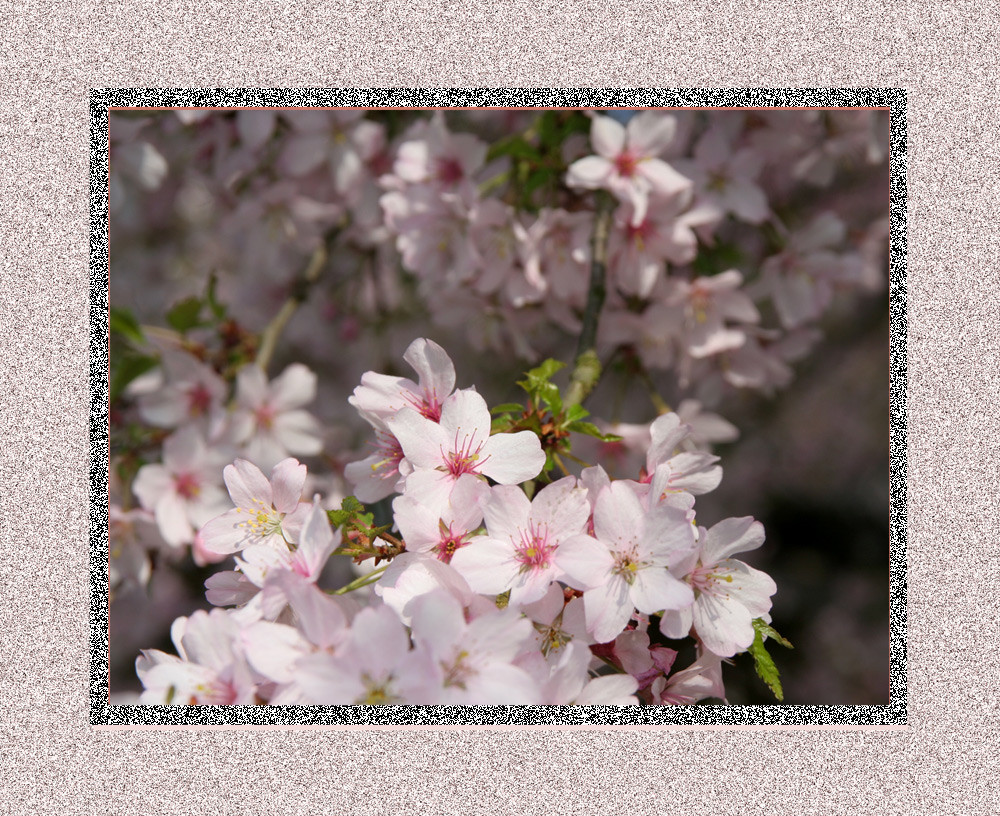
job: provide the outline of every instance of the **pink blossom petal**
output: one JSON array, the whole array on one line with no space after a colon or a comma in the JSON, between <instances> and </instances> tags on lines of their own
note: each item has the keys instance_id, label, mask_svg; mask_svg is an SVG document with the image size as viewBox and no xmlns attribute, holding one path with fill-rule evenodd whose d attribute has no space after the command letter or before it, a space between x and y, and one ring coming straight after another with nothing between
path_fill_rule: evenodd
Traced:
<instances>
[{"instance_id":1,"label":"pink blossom petal","mask_svg":"<svg viewBox=\"0 0 1000 816\"><path fill-rule=\"evenodd\" d=\"M445 400L454 389L456 378L454 366L450 358L442 347L432 341L423 338L419 338L413 341L404 354L404 358L419 375L420 385L425 393L436 396L439 401Z\"/></svg>"},{"instance_id":2,"label":"pink blossom petal","mask_svg":"<svg viewBox=\"0 0 1000 816\"><path fill-rule=\"evenodd\" d=\"M665 611L660 620L659 629L664 636L671 639L684 639L690 632L693 621L693 606L681 609Z\"/></svg>"},{"instance_id":3,"label":"pink blossom petal","mask_svg":"<svg viewBox=\"0 0 1000 816\"><path fill-rule=\"evenodd\" d=\"M665 162L659 159L649 159L638 164L637 173L649 183L651 191L658 195L666 198L690 193L692 186L691 180L681 174Z\"/></svg>"},{"instance_id":4,"label":"pink blossom petal","mask_svg":"<svg viewBox=\"0 0 1000 816\"><path fill-rule=\"evenodd\" d=\"M352 642L358 649L357 658L361 668L374 679L380 679L387 676L409 650L409 637L395 612L386 606L364 608L354 620L352 626Z\"/></svg>"},{"instance_id":5,"label":"pink blossom petal","mask_svg":"<svg viewBox=\"0 0 1000 816\"><path fill-rule=\"evenodd\" d=\"M568 583L579 589L589 590L602 585L608 581L614 564L614 559L607 547L590 536L582 535L567 539L561 543L555 555L555 564L566 574Z\"/></svg>"},{"instance_id":6,"label":"pink blossom petal","mask_svg":"<svg viewBox=\"0 0 1000 816\"><path fill-rule=\"evenodd\" d=\"M275 417L273 424L272 433L276 442L287 451L302 455L315 455L320 453L323 447L322 430L318 422L313 415L303 410L287 410Z\"/></svg>"},{"instance_id":7,"label":"pink blossom petal","mask_svg":"<svg viewBox=\"0 0 1000 816\"><path fill-rule=\"evenodd\" d=\"M455 598L444 592L434 591L417 597L413 602L411 608L412 619L410 624L415 642L423 643L438 655L449 654L461 641L466 627L462 606Z\"/></svg>"},{"instance_id":8,"label":"pink blossom petal","mask_svg":"<svg viewBox=\"0 0 1000 816\"><path fill-rule=\"evenodd\" d=\"M506 485L518 484L536 477L541 471L545 463L545 455L541 448L537 435L530 431L522 431L515 433L501 433L489 437L481 452L481 461L480 472L499 483Z\"/></svg>"},{"instance_id":9,"label":"pink blossom petal","mask_svg":"<svg viewBox=\"0 0 1000 816\"><path fill-rule=\"evenodd\" d=\"M644 111L634 116L628 123L626 127L629 149L644 157L654 157L659 155L671 145L676 132L676 121L673 116L653 111Z\"/></svg>"},{"instance_id":10,"label":"pink blossom petal","mask_svg":"<svg viewBox=\"0 0 1000 816\"><path fill-rule=\"evenodd\" d=\"M490 536L502 540L519 540L522 531L527 529L531 510L531 502L519 487L500 485L490 490L489 498L484 510L485 523Z\"/></svg>"},{"instance_id":11,"label":"pink blossom petal","mask_svg":"<svg viewBox=\"0 0 1000 816\"><path fill-rule=\"evenodd\" d=\"M267 508L271 508L273 499L271 485L260 469L250 462L244 459L236 459L233 464L226 466L223 472L224 479L230 495L236 507L246 510L256 510L262 505Z\"/></svg>"},{"instance_id":12,"label":"pink blossom petal","mask_svg":"<svg viewBox=\"0 0 1000 816\"><path fill-rule=\"evenodd\" d=\"M765 533L763 525L749 517L729 518L719 522L709 529L703 545L702 554L702 562L706 564L716 564L734 554L753 550L759 548L765 540Z\"/></svg>"},{"instance_id":13,"label":"pink blossom petal","mask_svg":"<svg viewBox=\"0 0 1000 816\"><path fill-rule=\"evenodd\" d=\"M133 483L132 489L144 509L152 511L156 506L160 498L173 490L173 476L160 464L149 464L140 468Z\"/></svg>"},{"instance_id":14,"label":"pink blossom petal","mask_svg":"<svg viewBox=\"0 0 1000 816\"><path fill-rule=\"evenodd\" d=\"M446 431L452 447L447 450L459 450L465 439L480 445L489 437L491 426L491 418L485 399L476 391L465 389L456 392L445 401L442 407L440 425ZM456 440L460 448L454 447Z\"/></svg>"},{"instance_id":15,"label":"pink blossom petal","mask_svg":"<svg viewBox=\"0 0 1000 816\"><path fill-rule=\"evenodd\" d=\"M679 609L690 607L694 600L694 594L690 586L671 575L667 569L653 566L638 571L630 590L631 599L637 609L645 614L654 614L665 609Z\"/></svg>"},{"instance_id":16,"label":"pink blossom petal","mask_svg":"<svg viewBox=\"0 0 1000 816\"><path fill-rule=\"evenodd\" d=\"M611 642L627 625L633 613L633 607L627 582L616 576L612 576L608 583L585 592L584 601L588 629L599 643Z\"/></svg>"},{"instance_id":17,"label":"pink blossom petal","mask_svg":"<svg viewBox=\"0 0 1000 816\"><path fill-rule=\"evenodd\" d=\"M543 487L535 496L531 503L530 518L537 524L545 524L550 540L559 541L584 532L590 512L590 506L585 489L577 486L577 479L571 475Z\"/></svg>"},{"instance_id":18,"label":"pink blossom petal","mask_svg":"<svg viewBox=\"0 0 1000 816\"><path fill-rule=\"evenodd\" d=\"M393 417L386 419L389 429L399 442L405 456L415 468L434 468L445 463L445 454L452 449L453 441L444 427L422 416L416 411L410 408L403 408Z\"/></svg>"},{"instance_id":19,"label":"pink blossom petal","mask_svg":"<svg viewBox=\"0 0 1000 816\"><path fill-rule=\"evenodd\" d=\"M294 663L311 652L309 645L298 631L291 626L264 621L260 621L241 631L240 640L248 661L253 668L271 680L278 683L288 683L295 679Z\"/></svg>"},{"instance_id":20,"label":"pink blossom petal","mask_svg":"<svg viewBox=\"0 0 1000 816\"><path fill-rule=\"evenodd\" d=\"M269 396L267 378L262 369L256 365L244 365L237 374L237 390L239 401L244 405L252 408L263 405Z\"/></svg>"},{"instance_id":21,"label":"pink blossom petal","mask_svg":"<svg viewBox=\"0 0 1000 816\"><path fill-rule=\"evenodd\" d=\"M500 594L509 589L519 572L519 566L514 557L514 550L512 542L485 536L480 536L455 552L450 563L453 568L459 572L468 583L473 592L490 595Z\"/></svg>"},{"instance_id":22,"label":"pink blossom petal","mask_svg":"<svg viewBox=\"0 0 1000 816\"><path fill-rule=\"evenodd\" d=\"M271 405L277 411L281 412L300 407L312 401L316 396L317 375L299 362L290 365L272 382L270 387L272 396Z\"/></svg>"},{"instance_id":23,"label":"pink blossom petal","mask_svg":"<svg viewBox=\"0 0 1000 816\"><path fill-rule=\"evenodd\" d=\"M307 475L307 468L293 458L288 458L277 464L273 469L271 475L271 484L273 492L272 504L278 512L287 514L293 512L298 506Z\"/></svg>"},{"instance_id":24,"label":"pink blossom petal","mask_svg":"<svg viewBox=\"0 0 1000 816\"><path fill-rule=\"evenodd\" d=\"M594 512L595 537L614 551L627 550L638 537L641 529L644 512L638 498L622 481L615 481L610 484L609 488L598 496Z\"/></svg>"},{"instance_id":25,"label":"pink blossom petal","mask_svg":"<svg viewBox=\"0 0 1000 816\"><path fill-rule=\"evenodd\" d=\"M568 186L589 189L597 189L605 186L614 170L614 165L605 158L597 156L589 156L573 163L568 169L566 181Z\"/></svg>"},{"instance_id":26,"label":"pink blossom petal","mask_svg":"<svg viewBox=\"0 0 1000 816\"><path fill-rule=\"evenodd\" d=\"M706 648L720 657L730 657L749 648L753 641L755 634L750 613L742 604L718 598L708 593L701 593L693 610L693 623L699 637Z\"/></svg>"},{"instance_id":27,"label":"pink blossom petal","mask_svg":"<svg viewBox=\"0 0 1000 816\"><path fill-rule=\"evenodd\" d=\"M607 159L613 159L623 152L625 146L626 134L625 127L610 116L598 115L592 119L591 130L591 142L597 154Z\"/></svg>"},{"instance_id":28,"label":"pink blossom petal","mask_svg":"<svg viewBox=\"0 0 1000 816\"><path fill-rule=\"evenodd\" d=\"M250 537L246 528L242 526L247 518L246 514L234 509L207 522L201 529L200 534L202 541L202 547L210 553L221 554L231 554L240 551L245 545Z\"/></svg>"},{"instance_id":29,"label":"pink blossom petal","mask_svg":"<svg viewBox=\"0 0 1000 816\"><path fill-rule=\"evenodd\" d=\"M172 546L178 546L189 543L193 540L194 530L188 519L186 503L178 496L172 492L166 494L157 502L154 513L159 530L165 541Z\"/></svg>"}]
</instances>

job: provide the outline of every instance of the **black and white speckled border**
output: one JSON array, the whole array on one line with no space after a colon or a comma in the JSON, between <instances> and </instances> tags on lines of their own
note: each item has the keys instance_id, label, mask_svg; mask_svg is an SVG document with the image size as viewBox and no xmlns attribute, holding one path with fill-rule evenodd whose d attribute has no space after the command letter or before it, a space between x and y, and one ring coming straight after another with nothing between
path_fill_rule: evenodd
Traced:
<instances>
[{"instance_id":1,"label":"black and white speckled border","mask_svg":"<svg viewBox=\"0 0 1000 816\"><path fill-rule=\"evenodd\" d=\"M906 374L906 92L897 88L808 89L206 89L92 89L90 96L90 220L90 433L91 725L180 725L527 726L679 726L694 725L895 726L906 725ZM646 707L480 706L316 706L312 707L111 705L109 701L109 234L109 109L187 107L237 108L258 107L444 107L575 107L598 108L692 107L877 107L890 109L890 529L890 704L867 706L650 706Z\"/></svg>"}]
</instances>

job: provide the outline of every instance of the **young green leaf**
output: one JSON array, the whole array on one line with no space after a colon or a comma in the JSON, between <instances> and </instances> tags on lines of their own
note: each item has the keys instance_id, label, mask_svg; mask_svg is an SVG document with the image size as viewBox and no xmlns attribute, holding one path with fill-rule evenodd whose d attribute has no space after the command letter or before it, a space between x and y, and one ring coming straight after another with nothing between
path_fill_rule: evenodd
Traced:
<instances>
[{"instance_id":1,"label":"young green leaf","mask_svg":"<svg viewBox=\"0 0 1000 816\"><path fill-rule=\"evenodd\" d=\"M764 639L771 638L787 648L794 649L794 646L785 638L778 633L771 625L767 623L761 618L756 618L753 622L754 629L764 637Z\"/></svg>"},{"instance_id":2,"label":"young green leaf","mask_svg":"<svg viewBox=\"0 0 1000 816\"><path fill-rule=\"evenodd\" d=\"M771 690L774 695L779 702L783 702L783 693L776 665L764 646L764 637L758 629L749 651L755 662L755 669L757 674Z\"/></svg>"},{"instance_id":3,"label":"young green leaf","mask_svg":"<svg viewBox=\"0 0 1000 816\"><path fill-rule=\"evenodd\" d=\"M564 426L568 431L584 434L598 439L605 442L614 442L621 441L622 437L614 434L608 434L603 432L595 425L588 422L577 421L568 423Z\"/></svg>"},{"instance_id":4,"label":"young green leaf","mask_svg":"<svg viewBox=\"0 0 1000 816\"><path fill-rule=\"evenodd\" d=\"M190 297L176 303L166 314L167 323L177 331L183 333L200 325L200 315L203 305L200 299L196 297Z\"/></svg>"}]
</instances>

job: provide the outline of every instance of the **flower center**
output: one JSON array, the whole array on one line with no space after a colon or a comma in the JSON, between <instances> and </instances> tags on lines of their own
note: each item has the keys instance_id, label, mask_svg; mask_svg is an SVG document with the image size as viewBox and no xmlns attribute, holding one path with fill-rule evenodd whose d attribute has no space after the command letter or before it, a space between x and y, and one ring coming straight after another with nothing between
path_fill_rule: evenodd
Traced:
<instances>
[{"instance_id":1,"label":"flower center","mask_svg":"<svg viewBox=\"0 0 1000 816\"><path fill-rule=\"evenodd\" d=\"M361 679L366 691L356 700L354 704L367 705L390 705L402 702L402 698L395 694L390 686L394 676L391 675L382 682L375 681L368 674L363 674Z\"/></svg>"},{"instance_id":2,"label":"flower center","mask_svg":"<svg viewBox=\"0 0 1000 816\"><path fill-rule=\"evenodd\" d=\"M465 662L470 653L465 651L461 651L456 658L453 664L449 666L445 663L440 664L445 674L443 683L444 687L454 686L464 690L466 687L466 681L477 672Z\"/></svg>"},{"instance_id":3,"label":"flower center","mask_svg":"<svg viewBox=\"0 0 1000 816\"><path fill-rule=\"evenodd\" d=\"M636 173L639 162L639 158L629 150L625 150L616 157L614 164L616 170L621 177L628 178L633 177Z\"/></svg>"},{"instance_id":4,"label":"flower center","mask_svg":"<svg viewBox=\"0 0 1000 816\"><path fill-rule=\"evenodd\" d=\"M275 411L270 405L265 403L257 408L254 413L257 423L260 428L268 430L272 428L275 417Z\"/></svg>"},{"instance_id":5,"label":"flower center","mask_svg":"<svg viewBox=\"0 0 1000 816\"><path fill-rule=\"evenodd\" d=\"M382 479L388 479L399 474L399 464L403 458L403 453L399 442L393 435L384 431L377 431L376 435L379 441L377 449L383 458L371 465L372 472Z\"/></svg>"},{"instance_id":6,"label":"flower center","mask_svg":"<svg viewBox=\"0 0 1000 816\"><path fill-rule=\"evenodd\" d=\"M238 526L248 529L251 535L262 538L281 533L281 523L285 514L277 512L273 507L266 504L260 499L254 498L252 503L256 506L249 508L237 508L238 512L248 514L248 520L241 522Z\"/></svg>"},{"instance_id":7,"label":"flower center","mask_svg":"<svg viewBox=\"0 0 1000 816\"><path fill-rule=\"evenodd\" d=\"M634 583L638 571L646 565L638 561L637 554L631 551L615 553L613 573L622 577L625 582L630 585Z\"/></svg>"},{"instance_id":8,"label":"flower center","mask_svg":"<svg viewBox=\"0 0 1000 816\"><path fill-rule=\"evenodd\" d=\"M187 391L188 403L188 413L193 417L201 416L207 412L211 404L212 399L211 395L206 386L202 383L196 383Z\"/></svg>"},{"instance_id":9,"label":"flower center","mask_svg":"<svg viewBox=\"0 0 1000 816\"><path fill-rule=\"evenodd\" d=\"M466 531L453 531L450 524L446 527L443 521L440 524L442 537L435 549L438 559L448 564L457 550L469 543L470 534Z\"/></svg>"},{"instance_id":10,"label":"flower center","mask_svg":"<svg viewBox=\"0 0 1000 816\"><path fill-rule=\"evenodd\" d=\"M442 158L437 160L437 178L440 183L445 186L453 186L464 178L464 172L460 163L456 159L450 158Z\"/></svg>"},{"instance_id":11,"label":"flower center","mask_svg":"<svg viewBox=\"0 0 1000 816\"><path fill-rule=\"evenodd\" d=\"M175 476L174 482L176 491L178 495L187 500L191 500L197 497L201 493L200 483L198 477L190 473L183 473Z\"/></svg>"},{"instance_id":12,"label":"flower center","mask_svg":"<svg viewBox=\"0 0 1000 816\"><path fill-rule=\"evenodd\" d=\"M695 590L717 597L728 597L728 589L721 584L731 584L733 580L732 574L719 570L717 565L710 566L698 566L686 579Z\"/></svg>"},{"instance_id":13,"label":"flower center","mask_svg":"<svg viewBox=\"0 0 1000 816\"><path fill-rule=\"evenodd\" d=\"M424 391L423 395L416 394L408 391L404 394L405 399L423 416L428 419L435 422L439 422L441 417L442 405L434 389Z\"/></svg>"},{"instance_id":14,"label":"flower center","mask_svg":"<svg viewBox=\"0 0 1000 816\"><path fill-rule=\"evenodd\" d=\"M453 450L446 454L442 451L446 469L456 479L464 473L478 474L480 468L490 457L480 460L479 453L484 443L475 444L476 432L465 436L460 440L460 427L456 432Z\"/></svg>"},{"instance_id":15,"label":"flower center","mask_svg":"<svg viewBox=\"0 0 1000 816\"><path fill-rule=\"evenodd\" d=\"M546 569L550 565L552 555L556 549L556 544L548 542L547 524L536 525L529 521L528 530L520 529L520 543L515 542L515 556L521 565L521 571Z\"/></svg>"}]
</instances>

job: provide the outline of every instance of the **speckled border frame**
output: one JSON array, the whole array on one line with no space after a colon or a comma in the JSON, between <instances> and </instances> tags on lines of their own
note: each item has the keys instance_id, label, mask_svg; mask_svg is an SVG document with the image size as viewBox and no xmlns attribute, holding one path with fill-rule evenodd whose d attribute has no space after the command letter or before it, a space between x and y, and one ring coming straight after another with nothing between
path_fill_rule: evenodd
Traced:
<instances>
[{"instance_id":1,"label":"speckled border frame","mask_svg":"<svg viewBox=\"0 0 1000 816\"><path fill-rule=\"evenodd\" d=\"M144 726L166 725L469 726L747 726L901 726L906 724L906 496L906 91L896 88L810 89L133 89L92 89L90 93L90 462L90 721L92 725ZM109 542L109 110L117 108L191 108L195 107L230 108L279 107L454 108L471 107L699 108L879 107L890 110L890 701L888 705L840 706L767 705L755 706L309 706L158 706L109 704Z\"/></svg>"}]
</instances>

